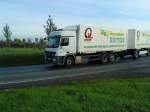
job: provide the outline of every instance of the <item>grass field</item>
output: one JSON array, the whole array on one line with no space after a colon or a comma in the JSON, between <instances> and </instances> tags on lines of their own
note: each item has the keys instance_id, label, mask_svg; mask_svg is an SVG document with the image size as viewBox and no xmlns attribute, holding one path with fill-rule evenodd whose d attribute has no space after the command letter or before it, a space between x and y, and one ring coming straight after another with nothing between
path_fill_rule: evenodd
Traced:
<instances>
[{"instance_id":1,"label":"grass field","mask_svg":"<svg viewBox=\"0 0 150 112\"><path fill-rule=\"evenodd\" d=\"M43 64L44 62L44 51L43 49L31 48L0 48L0 66L17 66L28 65L39 64Z\"/></svg>"},{"instance_id":2,"label":"grass field","mask_svg":"<svg viewBox=\"0 0 150 112\"><path fill-rule=\"evenodd\" d=\"M71 83L67 85L58 85L47 87L22 89L5 91L0 91L0 112L150 112L150 79L132 79L128 80L109 80L105 81L101 80L87 82L79 83Z\"/></svg>"}]
</instances>

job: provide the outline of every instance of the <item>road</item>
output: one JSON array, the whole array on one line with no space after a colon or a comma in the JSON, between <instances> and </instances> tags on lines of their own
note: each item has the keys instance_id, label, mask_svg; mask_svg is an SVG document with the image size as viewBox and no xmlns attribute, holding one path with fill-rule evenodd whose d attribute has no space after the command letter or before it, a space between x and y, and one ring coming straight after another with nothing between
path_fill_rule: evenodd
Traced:
<instances>
[{"instance_id":1,"label":"road","mask_svg":"<svg viewBox=\"0 0 150 112\"><path fill-rule=\"evenodd\" d=\"M130 59L130 58L123 60L119 61L118 63L108 64L89 64L75 65L77 66L71 68L59 67L54 67L51 65L40 65L21 67L16 67L0 68L0 89L5 89L23 87L39 86L43 86L51 84L68 83L71 81L91 80L94 79L106 79L131 78L150 77L150 57L142 57L137 60Z\"/></svg>"}]
</instances>

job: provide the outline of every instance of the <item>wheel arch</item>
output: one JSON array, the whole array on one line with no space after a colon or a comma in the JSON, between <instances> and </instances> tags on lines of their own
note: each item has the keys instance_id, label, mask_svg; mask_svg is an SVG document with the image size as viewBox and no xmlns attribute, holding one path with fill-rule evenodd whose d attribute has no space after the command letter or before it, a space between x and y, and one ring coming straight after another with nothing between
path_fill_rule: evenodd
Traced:
<instances>
[{"instance_id":1,"label":"wheel arch","mask_svg":"<svg viewBox=\"0 0 150 112\"><path fill-rule=\"evenodd\" d=\"M75 57L77 57L73 54L67 54L64 58L64 62L65 64L65 60L69 57L72 57L74 60L75 62Z\"/></svg>"}]
</instances>

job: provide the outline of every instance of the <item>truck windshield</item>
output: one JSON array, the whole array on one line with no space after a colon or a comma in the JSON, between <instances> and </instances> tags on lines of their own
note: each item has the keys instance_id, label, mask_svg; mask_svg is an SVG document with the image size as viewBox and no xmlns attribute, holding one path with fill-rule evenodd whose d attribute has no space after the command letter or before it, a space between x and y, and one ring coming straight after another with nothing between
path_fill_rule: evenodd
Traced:
<instances>
[{"instance_id":1,"label":"truck windshield","mask_svg":"<svg viewBox=\"0 0 150 112\"><path fill-rule=\"evenodd\" d=\"M51 48L58 48L59 47L60 37L59 35L55 36L49 36L48 39L48 47Z\"/></svg>"}]
</instances>

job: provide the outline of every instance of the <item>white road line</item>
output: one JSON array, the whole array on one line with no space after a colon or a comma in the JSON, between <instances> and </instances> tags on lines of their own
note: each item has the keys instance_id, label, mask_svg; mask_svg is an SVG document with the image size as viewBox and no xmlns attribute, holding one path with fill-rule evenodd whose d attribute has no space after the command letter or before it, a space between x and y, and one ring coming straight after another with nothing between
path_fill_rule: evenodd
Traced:
<instances>
[{"instance_id":1,"label":"white road line","mask_svg":"<svg viewBox=\"0 0 150 112\"><path fill-rule=\"evenodd\" d=\"M131 67L126 68L122 68L120 69L116 68L118 69L105 70L101 71L97 71L85 73L73 74L69 75L59 76L47 77L38 79L30 80L14 81L8 82L0 83L0 87L1 85L16 84L26 83L35 82L42 81L46 80L44 81L49 80L56 79L67 78L71 78L79 76L84 76L92 74L96 74L106 72L111 72L115 71L124 70L131 68ZM134 70L135 67L136 68L147 67L150 65L146 65L142 66L138 66L132 67Z\"/></svg>"}]
</instances>

